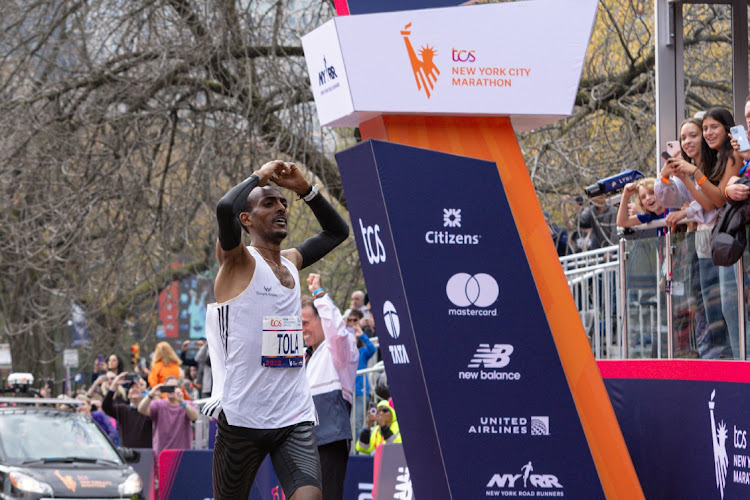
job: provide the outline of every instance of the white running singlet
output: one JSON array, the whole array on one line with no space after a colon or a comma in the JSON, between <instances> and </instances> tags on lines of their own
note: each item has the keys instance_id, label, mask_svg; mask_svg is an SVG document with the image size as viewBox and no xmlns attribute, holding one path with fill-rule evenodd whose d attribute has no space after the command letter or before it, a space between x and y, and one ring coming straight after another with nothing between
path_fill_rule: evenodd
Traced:
<instances>
[{"instance_id":1,"label":"white running singlet","mask_svg":"<svg viewBox=\"0 0 750 500\"><path fill-rule=\"evenodd\" d=\"M295 285L291 290L282 285L262 256L253 247L247 247L256 262L254 275L248 287L238 296L228 301L217 304L219 336L225 356L226 377L221 398L221 405L229 425L258 429L276 429L307 421L317 423L316 413L303 366L297 366L298 361L304 354L304 348L301 344L301 332L295 332L301 315L299 272L290 261L282 257L281 262L292 275ZM269 356L269 349L278 349L280 353L297 355L301 357L282 357L285 363L278 362L279 366L263 366L261 357L272 360L277 359Z\"/></svg>"}]
</instances>

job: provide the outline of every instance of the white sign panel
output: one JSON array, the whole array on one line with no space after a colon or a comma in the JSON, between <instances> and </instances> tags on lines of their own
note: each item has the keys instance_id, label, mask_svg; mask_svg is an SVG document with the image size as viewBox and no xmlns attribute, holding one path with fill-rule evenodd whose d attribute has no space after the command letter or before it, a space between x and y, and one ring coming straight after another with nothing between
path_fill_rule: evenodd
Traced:
<instances>
[{"instance_id":1,"label":"white sign panel","mask_svg":"<svg viewBox=\"0 0 750 500\"><path fill-rule=\"evenodd\" d=\"M65 349L63 352L63 367L77 368L79 365L79 354L77 349Z\"/></svg>"},{"instance_id":2,"label":"white sign panel","mask_svg":"<svg viewBox=\"0 0 750 500\"><path fill-rule=\"evenodd\" d=\"M598 4L597 0L530 0L530 1L338 17L304 37L303 43L321 124L329 126L353 126L380 114L460 115L479 116L510 116L517 128L533 128L553 121L571 113ZM349 88L336 99L320 100L320 71L324 69L321 53L340 55L345 71L336 67L337 74L343 74Z\"/></svg>"},{"instance_id":3,"label":"white sign panel","mask_svg":"<svg viewBox=\"0 0 750 500\"><path fill-rule=\"evenodd\" d=\"M9 343L0 344L0 368L12 368L12 359L10 347Z\"/></svg>"}]
</instances>

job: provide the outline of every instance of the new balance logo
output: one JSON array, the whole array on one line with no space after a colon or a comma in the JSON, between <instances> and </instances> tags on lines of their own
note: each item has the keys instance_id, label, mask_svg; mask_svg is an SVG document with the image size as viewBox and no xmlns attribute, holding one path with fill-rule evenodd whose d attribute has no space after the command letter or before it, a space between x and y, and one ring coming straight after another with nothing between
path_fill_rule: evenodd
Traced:
<instances>
[{"instance_id":1,"label":"new balance logo","mask_svg":"<svg viewBox=\"0 0 750 500\"><path fill-rule=\"evenodd\" d=\"M514 350L514 346L507 344L496 344L491 349L489 344L480 344L468 366L470 368L502 368L508 365L510 361L510 356Z\"/></svg>"}]
</instances>

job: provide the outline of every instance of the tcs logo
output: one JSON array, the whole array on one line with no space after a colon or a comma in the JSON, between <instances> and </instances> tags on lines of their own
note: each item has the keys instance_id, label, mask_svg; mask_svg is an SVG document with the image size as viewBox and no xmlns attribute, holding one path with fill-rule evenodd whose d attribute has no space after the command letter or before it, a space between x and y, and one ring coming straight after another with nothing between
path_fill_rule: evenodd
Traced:
<instances>
[{"instance_id":1,"label":"tcs logo","mask_svg":"<svg viewBox=\"0 0 750 500\"><path fill-rule=\"evenodd\" d=\"M358 220L361 231L363 243L368 262L371 264L377 264L386 261L386 253L382 242L379 236L380 229L378 224L371 226L364 226L360 218Z\"/></svg>"},{"instance_id":2,"label":"tcs logo","mask_svg":"<svg viewBox=\"0 0 750 500\"><path fill-rule=\"evenodd\" d=\"M475 50L467 50L452 48L452 60L455 62L476 62Z\"/></svg>"},{"instance_id":3,"label":"tcs logo","mask_svg":"<svg viewBox=\"0 0 750 500\"><path fill-rule=\"evenodd\" d=\"M281 327L283 324L282 320L276 319L271 319L270 322L270 326L273 327Z\"/></svg>"}]
</instances>

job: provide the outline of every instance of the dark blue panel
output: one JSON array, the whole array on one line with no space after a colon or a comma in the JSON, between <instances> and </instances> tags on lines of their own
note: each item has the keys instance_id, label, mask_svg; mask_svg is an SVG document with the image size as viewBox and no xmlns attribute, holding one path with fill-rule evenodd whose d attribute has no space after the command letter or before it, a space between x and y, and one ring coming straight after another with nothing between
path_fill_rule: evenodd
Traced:
<instances>
[{"instance_id":1,"label":"dark blue panel","mask_svg":"<svg viewBox=\"0 0 750 500\"><path fill-rule=\"evenodd\" d=\"M378 1L366 0L347 0L350 14L366 14L382 12L388 12L431 8L457 6L466 0L382 0Z\"/></svg>"},{"instance_id":2,"label":"dark blue panel","mask_svg":"<svg viewBox=\"0 0 750 500\"><path fill-rule=\"evenodd\" d=\"M422 472L430 479L444 471L432 467L431 472L416 469L426 457L420 443L436 431L453 498L482 498L516 493L520 496L558 494L571 498L603 498L603 493L498 173L495 163L371 140L337 156L377 327L404 436L404 445L417 498L424 498ZM396 340L386 333L383 306L387 299L396 306L401 334ZM410 400L423 400L426 389L429 414L412 419ZM409 364L392 351L393 345L405 345ZM382 261L379 242L385 250L386 261ZM370 172L376 167L379 179Z\"/></svg>"},{"instance_id":3,"label":"dark blue panel","mask_svg":"<svg viewBox=\"0 0 750 500\"><path fill-rule=\"evenodd\" d=\"M750 385L739 383L673 380L605 379L605 384L646 498L722 498L731 499L750 498L750 452L747 441L747 433L750 428Z\"/></svg>"}]
</instances>

